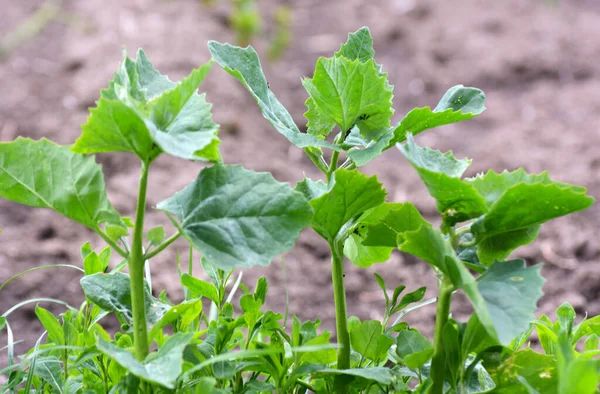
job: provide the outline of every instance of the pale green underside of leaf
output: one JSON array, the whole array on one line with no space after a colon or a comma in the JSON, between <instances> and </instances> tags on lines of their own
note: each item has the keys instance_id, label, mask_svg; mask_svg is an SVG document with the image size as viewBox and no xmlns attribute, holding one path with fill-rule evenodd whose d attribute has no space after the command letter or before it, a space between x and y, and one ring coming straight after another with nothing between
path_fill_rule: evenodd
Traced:
<instances>
[{"instance_id":1,"label":"pale green underside of leaf","mask_svg":"<svg viewBox=\"0 0 600 394\"><path fill-rule=\"evenodd\" d=\"M393 247L386 247L368 246L364 245L363 239L358 234L351 234L346 240L344 246L344 255L354 264L360 267L365 268L377 263L382 263L389 260Z\"/></svg>"},{"instance_id":2,"label":"pale green underside of leaf","mask_svg":"<svg viewBox=\"0 0 600 394\"><path fill-rule=\"evenodd\" d=\"M436 205L439 212L444 216L445 220L451 222L452 224L480 216L486 212L485 200L472 185L462 181L460 177L470 164L470 160L458 160L453 157L451 152L445 153L416 145L410 133L404 145L397 144L398 148L417 171L421 179L428 189L431 196L436 199Z\"/></svg>"},{"instance_id":3,"label":"pale green underside of leaf","mask_svg":"<svg viewBox=\"0 0 600 394\"><path fill-rule=\"evenodd\" d=\"M175 214L181 221L180 226L186 236L204 255L214 265L224 270L259 265L268 265L274 257L293 247L294 243L302 229L308 225L312 216L312 210L302 194L291 189L288 184L278 183L269 173L258 173L244 169L240 166L216 165L202 170L194 182L170 198L158 204L157 208Z\"/></svg>"},{"instance_id":4,"label":"pale green underside of leaf","mask_svg":"<svg viewBox=\"0 0 600 394\"><path fill-rule=\"evenodd\" d=\"M335 150L341 149L313 135L301 133L290 114L278 100L269 88L257 54L252 47L242 48L210 41L208 47L213 57L226 71L237 79L246 87L256 100L263 115L273 126L293 144L301 148L312 147L324 147Z\"/></svg>"},{"instance_id":5,"label":"pale green underside of leaf","mask_svg":"<svg viewBox=\"0 0 600 394\"><path fill-rule=\"evenodd\" d=\"M319 198L311 200L311 205L314 210L314 216L312 222L313 229L328 241L333 241L345 224L354 219L366 211L384 202L386 193L376 176L368 178L357 171L351 171L340 169L334 173L329 190Z\"/></svg>"},{"instance_id":6,"label":"pale green underside of leaf","mask_svg":"<svg viewBox=\"0 0 600 394\"><path fill-rule=\"evenodd\" d=\"M417 108L412 110L395 126L391 128L377 139L369 144L361 144L362 149L354 148L348 154L355 162L357 166L362 166L378 156L384 151L405 140L408 133L414 136L425 130L470 119L482 113L485 109L484 103L485 99L484 93L478 89L458 85L449 89L442 98L434 110L429 107Z\"/></svg>"},{"instance_id":7,"label":"pale green underside of leaf","mask_svg":"<svg viewBox=\"0 0 600 394\"><path fill-rule=\"evenodd\" d=\"M303 85L322 114L327 117L334 120L341 130L348 131L355 125L359 127L361 134L370 140L380 136L382 131L387 130L390 126L390 119L393 113L392 104L393 93L386 88L386 75L379 75L373 60L362 63L358 60L352 61L343 57L334 57L332 58L320 58L317 63L313 78L302 80Z\"/></svg>"},{"instance_id":8,"label":"pale green underside of leaf","mask_svg":"<svg viewBox=\"0 0 600 394\"><path fill-rule=\"evenodd\" d=\"M146 381L158 384L171 389L175 388L175 383L182 371L183 357L183 351L188 344L193 338L193 334L185 333L177 333L170 337L160 348L151 360L145 363L139 361L128 351L114 344L98 338L97 343L97 348L103 353L108 356L134 375Z\"/></svg>"},{"instance_id":9,"label":"pale green underside of leaf","mask_svg":"<svg viewBox=\"0 0 600 394\"><path fill-rule=\"evenodd\" d=\"M109 223L124 226L119 215L107 198L102 170L93 157L87 157L71 152L68 147L62 147L44 139L36 141L19 137L14 142L0 143L0 196L19 203L35 207L50 208L75 221L95 230L103 223Z\"/></svg>"},{"instance_id":10,"label":"pale green underside of leaf","mask_svg":"<svg viewBox=\"0 0 600 394\"><path fill-rule=\"evenodd\" d=\"M179 83L154 82L143 92L151 92L152 101L146 101L148 95L140 93L135 89L123 93L126 87L120 85L126 77L117 75L110 88L114 94L104 93L88 119L87 123L82 126L82 133L73 147L74 152L87 154L114 151L122 151L134 153L143 161L151 161L162 151L174 156L190 160L218 161L220 157L217 148L220 141L217 137L218 125L213 122L211 112L211 105L205 102L205 95L197 95L196 90L210 69L210 62L196 69ZM127 85L135 84L137 74L133 74L127 81ZM160 79L146 77L151 81L162 81ZM124 64L129 64L130 60L126 59ZM169 86L170 90L160 90ZM152 66L147 64L144 69Z\"/></svg>"}]
</instances>

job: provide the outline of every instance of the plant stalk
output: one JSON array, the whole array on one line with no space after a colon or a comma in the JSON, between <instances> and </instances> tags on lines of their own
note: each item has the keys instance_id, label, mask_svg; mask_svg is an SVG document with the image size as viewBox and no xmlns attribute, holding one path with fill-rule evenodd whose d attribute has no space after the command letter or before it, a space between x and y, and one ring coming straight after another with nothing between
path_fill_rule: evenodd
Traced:
<instances>
[{"instance_id":1,"label":"plant stalk","mask_svg":"<svg viewBox=\"0 0 600 394\"><path fill-rule=\"evenodd\" d=\"M350 338L347 323L347 316L346 297L344 285L344 266L343 245L337 242L330 243L332 258L332 277L334 292L334 296L336 315L336 334L339 347L338 352L337 369L346 369L350 368ZM342 383L337 386L336 393L347 393L347 385ZM341 377L340 381L344 378Z\"/></svg>"},{"instance_id":2,"label":"plant stalk","mask_svg":"<svg viewBox=\"0 0 600 394\"><path fill-rule=\"evenodd\" d=\"M139 361L143 361L149 353L147 334L146 314L145 307L144 270L143 241L144 219L149 168L149 163L142 162L141 174L135 220L135 224L130 257L128 263L130 276L134 339L135 355Z\"/></svg>"},{"instance_id":3,"label":"plant stalk","mask_svg":"<svg viewBox=\"0 0 600 394\"><path fill-rule=\"evenodd\" d=\"M443 394L446 363L446 357L443 339L443 329L448 321L450 312L451 300L454 288L450 280L444 277L440 285L438 299L434 338L434 352L431 365L431 376L433 380L433 384L428 394Z\"/></svg>"}]
</instances>

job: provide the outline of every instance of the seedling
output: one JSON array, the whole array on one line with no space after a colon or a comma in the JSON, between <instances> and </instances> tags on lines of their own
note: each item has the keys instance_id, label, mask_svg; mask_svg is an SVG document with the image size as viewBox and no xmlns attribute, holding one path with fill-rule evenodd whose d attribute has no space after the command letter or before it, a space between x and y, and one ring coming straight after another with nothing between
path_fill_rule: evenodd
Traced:
<instances>
[{"instance_id":1,"label":"seedling","mask_svg":"<svg viewBox=\"0 0 600 394\"><path fill-rule=\"evenodd\" d=\"M195 92L211 67L212 60L176 84L155 70L142 50L135 59L126 58L101 96L73 146L60 146L44 139L38 141L22 138L0 144L0 196L23 204L52 209L96 232L109 246L97 254L88 243L81 248L83 267L65 266L81 271L85 301L78 309L69 305L59 319L38 304L35 311L46 331L31 350L16 364L13 336L7 316L28 302L63 302L45 299L27 300L2 313L0 329L7 329L9 365L0 372L8 375L5 391L83 392L316 393L481 393L490 391L528 393L594 393L598 383L596 364L598 341L594 317L574 327L574 312L566 305L557 312L558 324L543 316L535 322L534 314L544 280L539 274L540 266L526 267L524 260L507 259L516 248L534 241L543 222L589 207L594 202L583 187L552 181L546 173L531 175L522 170L461 178L471 161L417 145L413 137L430 128L470 119L484 112L485 95L478 89L458 85L449 89L435 108L415 108L392 127L393 87L375 59L370 31L364 27L351 35L332 58L319 58L313 77L302 80L310 98L306 101L308 133L303 133L269 87L254 49L209 42L211 57L250 91L266 119L294 145L303 150L323 175L323 180L304 179L293 188L266 174L223 163L218 148L218 126L211 120L211 105ZM329 331L318 332L320 322L301 322L296 316L287 330L282 315L263 308L269 286L262 277L251 291L232 275L237 268L269 264L273 258L292 248L301 230L309 226L330 246L338 345L331 345ZM424 300L425 288L406 289L401 285L389 296L384 277L375 276L386 298L383 321L348 318L344 282L344 257L362 268L387 261L394 248L428 262L439 281L437 298ZM443 221L440 230L427 222L411 202L386 202L386 192L375 177L367 177L357 169L395 146L414 167L433 198ZM174 233L168 237L162 228L145 229L146 194L152 162L162 154L209 163L190 185L157 205L173 223ZM186 301L174 306L164 292L154 297L145 265L182 236L202 254L201 265L209 281L192 276L193 253L186 274L177 263ZM142 166L134 220L122 217L107 199L102 172L92 155L118 151L136 155ZM433 343L400 319L411 310L436 302L437 309ZM466 324L451 318L452 295L463 290L475 311ZM536 326L546 355L520 349ZM121 321L121 330L112 337L99 323L110 313ZM113 251L124 260L112 267ZM583 353L574 348L585 337ZM211 303L211 311L206 313L203 298ZM550 379L539 379L540 368Z\"/></svg>"}]
</instances>

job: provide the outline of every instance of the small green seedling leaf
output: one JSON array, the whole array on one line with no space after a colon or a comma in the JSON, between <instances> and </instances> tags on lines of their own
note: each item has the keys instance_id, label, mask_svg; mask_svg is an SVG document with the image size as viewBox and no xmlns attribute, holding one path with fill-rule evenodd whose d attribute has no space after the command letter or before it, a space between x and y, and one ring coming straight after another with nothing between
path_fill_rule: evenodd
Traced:
<instances>
[{"instance_id":1,"label":"small green seedling leaf","mask_svg":"<svg viewBox=\"0 0 600 394\"><path fill-rule=\"evenodd\" d=\"M408 134L406 144L397 146L415 169L427 187L431 196L436 199L436 206L446 223L453 225L459 222L474 218L486 213L485 199L477 192L475 187L470 184L463 182L460 178L471 162L470 160L457 160L452 155L452 151L444 154L439 151L420 147L414 143L412 135Z\"/></svg>"},{"instance_id":2,"label":"small green seedling leaf","mask_svg":"<svg viewBox=\"0 0 600 394\"><path fill-rule=\"evenodd\" d=\"M396 341L396 353L407 367L414 370L420 368L428 362L433 355L433 345L422 335L416 331L408 329L399 332Z\"/></svg>"},{"instance_id":3,"label":"small green seedling leaf","mask_svg":"<svg viewBox=\"0 0 600 394\"><path fill-rule=\"evenodd\" d=\"M381 322L374 320L367 320L352 328L350 332L350 337L352 348L361 355L376 362L385 358L389 349L394 343L393 339L384 334Z\"/></svg>"},{"instance_id":4,"label":"small green seedling leaf","mask_svg":"<svg viewBox=\"0 0 600 394\"><path fill-rule=\"evenodd\" d=\"M333 174L330 190L317 199L313 199L310 203L315 212L312 222L313 229L323 237L330 241L334 240L344 225L368 210L384 202L386 193L375 176L369 178L357 171L351 171L340 169Z\"/></svg>"},{"instance_id":5,"label":"small green seedling leaf","mask_svg":"<svg viewBox=\"0 0 600 394\"><path fill-rule=\"evenodd\" d=\"M62 147L44 139L37 141L19 137L14 142L0 143L0 196L7 199L29 206L53 209L61 214L94 230L99 230L99 223L110 223L123 226L120 216L108 200L105 189L104 178L100 167L93 158L75 154L66 147Z\"/></svg>"},{"instance_id":6,"label":"small green seedling leaf","mask_svg":"<svg viewBox=\"0 0 600 394\"><path fill-rule=\"evenodd\" d=\"M52 313L45 309L37 305L35 311L36 315L42 324L44 328L48 333L48 338L54 343L58 345L65 345L65 339L64 335L63 328L58 320Z\"/></svg>"},{"instance_id":7,"label":"small green seedling leaf","mask_svg":"<svg viewBox=\"0 0 600 394\"><path fill-rule=\"evenodd\" d=\"M62 393L64 386L64 378L60 360L53 356L48 357L38 357L36 360L34 370L35 376L46 382L48 384L53 388L55 392Z\"/></svg>"},{"instance_id":8,"label":"small green seedling leaf","mask_svg":"<svg viewBox=\"0 0 600 394\"><path fill-rule=\"evenodd\" d=\"M391 370L389 368L381 367L373 367L369 368L361 368L340 370L338 369L322 369L315 373L315 375L326 374L340 375L344 375L366 379L372 381L379 383L383 385L388 385L392 383L393 377Z\"/></svg>"},{"instance_id":9,"label":"small green seedling leaf","mask_svg":"<svg viewBox=\"0 0 600 394\"><path fill-rule=\"evenodd\" d=\"M83 264L85 275L90 275L98 273L101 273L105 271L108 265L98 257L97 253L93 251L87 255L84 260Z\"/></svg>"},{"instance_id":10,"label":"small green seedling leaf","mask_svg":"<svg viewBox=\"0 0 600 394\"><path fill-rule=\"evenodd\" d=\"M226 44L210 41L208 47L215 61L221 65L227 72L237 79L246 87L256 100L263 115L274 127L294 145L301 148L314 147L324 147L336 150L341 149L313 135L301 133L290 114L278 100L269 88L264 74L261 67L259 58L256 52L252 47L242 48Z\"/></svg>"},{"instance_id":11,"label":"small green seedling leaf","mask_svg":"<svg viewBox=\"0 0 600 394\"><path fill-rule=\"evenodd\" d=\"M519 377L527 381L531 388L541 393L550 394L558 394L557 388L558 382L556 368L556 362L553 357L539 354L530 349L526 349L515 353L509 356L494 372L497 392L503 394L529 394L528 388L520 382Z\"/></svg>"},{"instance_id":12,"label":"small green seedling leaf","mask_svg":"<svg viewBox=\"0 0 600 394\"><path fill-rule=\"evenodd\" d=\"M393 314L405 308L410 304L418 302L422 300L424 296L426 291L426 287L421 287L416 290L405 295L401 299L399 304L392 309L391 314Z\"/></svg>"},{"instance_id":13,"label":"small green seedling leaf","mask_svg":"<svg viewBox=\"0 0 600 394\"><path fill-rule=\"evenodd\" d=\"M390 127L390 119L393 114L392 103L392 92L386 88L387 74L379 74L373 59L363 63L357 60L352 61L344 57L334 57L332 58L320 58L317 62L313 78L302 80L303 85L318 108L323 115L335 121L342 131L349 132L354 125L358 126L362 135L369 140L377 138Z\"/></svg>"},{"instance_id":14,"label":"small green seedling leaf","mask_svg":"<svg viewBox=\"0 0 600 394\"><path fill-rule=\"evenodd\" d=\"M258 173L247 170L240 166L216 165L202 170L194 182L170 198L158 204L157 208L175 214L180 220L181 230L191 243L199 249L209 261L219 268L227 270L237 267L248 267L258 265L268 265L274 257L292 247L301 230L309 224L312 213L311 208L302 194L291 189L288 184L278 183L269 173Z\"/></svg>"},{"instance_id":15,"label":"small green seedling leaf","mask_svg":"<svg viewBox=\"0 0 600 394\"><path fill-rule=\"evenodd\" d=\"M348 34L348 39L346 43L342 44L339 51L335 53L335 57L344 57L350 60L357 60L362 63L364 63L374 58L375 52L373 48L373 40L368 27L363 27L355 32Z\"/></svg>"},{"instance_id":16,"label":"small green seedling leaf","mask_svg":"<svg viewBox=\"0 0 600 394\"><path fill-rule=\"evenodd\" d=\"M120 365L138 377L149 382L155 383L171 389L175 388L175 383L182 371L183 355L184 349L193 338L193 334L188 334L178 333L169 338L159 350L156 354L151 354L148 361L144 363L139 362L130 352L100 338L98 338L97 344L98 350L114 360Z\"/></svg>"},{"instance_id":17,"label":"small green seedling leaf","mask_svg":"<svg viewBox=\"0 0 600 394\"><path fill-rule=\"evenodd\" d=\"M147 232L146 239L153 245L158 245L164 240L165 236L165 232L164 227L160 226L158 226L151 229Z\"/></svg>"},{"instance_id":18,"label":"small green seedling leaf","mask_svg":"<svg viewBox=\"0 0 600 394\"><path fill-rule=\"evenodd\" d=\"M181 277L181 281L182 285L189 289L194 293L199 296L204 297L214 302L215 304L220 305L221 301L219 298L217 288L212 284L184 273Z\"/></svg>"}]
</instances>

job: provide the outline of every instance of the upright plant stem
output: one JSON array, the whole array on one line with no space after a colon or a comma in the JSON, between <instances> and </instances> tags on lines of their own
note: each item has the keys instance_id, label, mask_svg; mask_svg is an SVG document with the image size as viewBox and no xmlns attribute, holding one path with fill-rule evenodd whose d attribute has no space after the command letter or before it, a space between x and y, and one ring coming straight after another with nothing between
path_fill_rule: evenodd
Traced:
<instances>
[{"instance_id":1,"label":"upright plant stem","mask_svg":"<svg viewBox=\"0 0 600 394\"><path fill-rule=\"evenodd\" d=\"M336 315L336 331L338 344L339 346L337 364L338 369L348 369L350 366L350 338L347 323L347 315L346 298L344 284L344 260L342 246L334 242L330 245L332 254L332 277L334 292L334 296ZM347 384L338 385L337 393L347 393Z\"/></svg>"},{"instance_id":2,"label":"upright plant stem","mask_svg":"<svg viewBox=\"0 0 600 394\"><path fill-rule=\"evenodd\" d=\"M143 361L148 354L148 347L146 317L145 304L144 279L144 262L142 242L143 242L144 218L146 203L146 196L148 177L149 164L144 162L142 164L135 221L135 226L131 249L130 257L128 262L130 275L132 307L135 351L135 355L138 360Z\"/></svg>"},{"instance_id":3,"label":"upright plant stem","mask_svg":"<svg viewBox=\"0 0 600 394\"><path fill-rule=\"evenodd\" d=\"M444 278L440 286L438 298L434 338L434 352L431 365L431 376L433 380L433 384L428 394L443 394L446 360L445 350L443 340L443 329L448 321L450 310L452 294L454 289L449 279Z\"/></svg>"}]
</instances>

